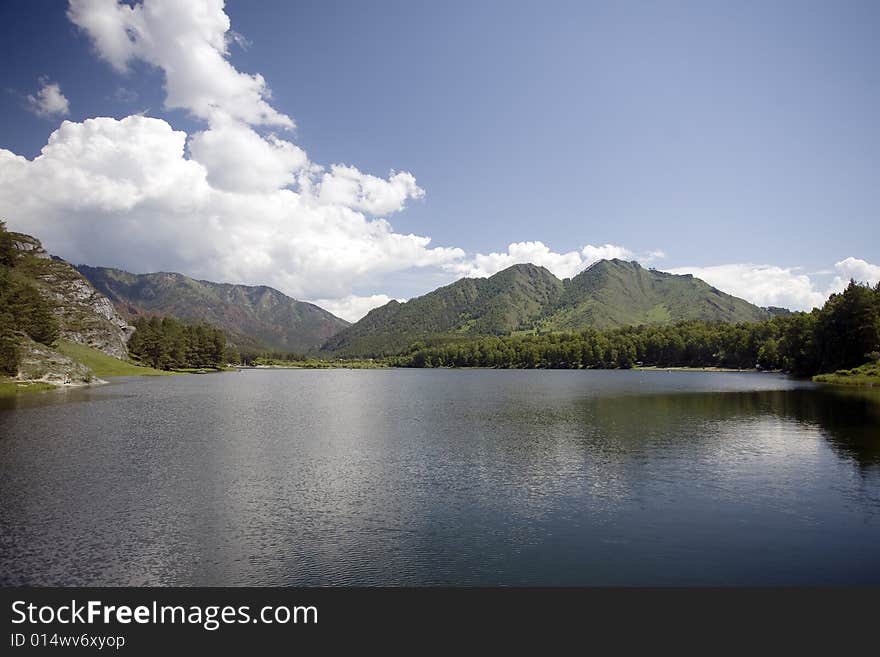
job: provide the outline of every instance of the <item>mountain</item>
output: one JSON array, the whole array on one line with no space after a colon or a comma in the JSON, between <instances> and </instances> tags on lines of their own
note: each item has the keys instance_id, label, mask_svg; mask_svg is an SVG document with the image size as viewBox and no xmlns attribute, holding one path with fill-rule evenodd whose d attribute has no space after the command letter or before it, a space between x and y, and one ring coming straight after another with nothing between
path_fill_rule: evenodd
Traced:
<instances>
[{"instance_id":1,"label":"mountain","mask_svg":"<svg viewBox=\"0 0 880 657\"><path fill-rule=\"evenodd\" d=\"M306 352L317 348L339 331L350 324L313 304L295 300L270 287L224 284L194 279L175 273L132 274L123 270L79 265L77 270L111 300L118 311L131 321L141 316L160 315L171 316L183 321L203 321L223 329L229 340L241 349Z\"/></svg>"},{"instance_id":2,"label":"mountain","mask_svg":"<svg viewBox=\"0 0 880 657\"><path fill-rule=\"evenodd\" d=\"M500 335L518 331L558 332L580 330L590 327L601 329L637 324L669 324L686 320L734 322L759 321L771 317L769 312L723 292L690 275L675 275L641 267L638 263L613 259L598 262L571 279L560 280L545 268L529 264L515 265L487 278L466 278L404 303L393 301L368 313L364 318L330 338L321 349L341 355L381 355L397 353L416 341L466 335Z\"/></svg>"},{"instance_id":3,"label":"mountain","mask_svg":"<svg viewBox=\"0 0 880 657\"><path fill-rule=\"evenodd\" d=\"M322 349L347 354L386 354L398 352L417 340L440 334L505 334L521 328L530 322L534 322L554 308L564 289L563 283L545 268L527 264L513 266L488 278L466 278L404 303L394 301L371 311L363 318L326 342Z\"/></svg>"},{"instance_id":4,"label":"mountain","mask_svg":"<svg viewBox=\"0 0 880 657\"><path fill-rule=\"evenodd\" d=\"M654 324L668 324L689 320L717 321L735 323L769 319L769 312L734 296L727 294L691 275L676 275L642 267L636 262L615 259L599 261L565 283L565 292L557 309L541 320L538 327L542 331L572 331L589 327L604 329L627 325Z\"/></svg>"},{"instance_id":5,"label":"mountain","mask_svg":"<svg viewBox=\"0 0 880 657\"><path fill-rule=\"evenodd\" d=\"M4 222L0 221L0 374L11 376L14 382L38 382L56 385L75 385L94 382L98 380L89 368L56 350L74 342L117 358L128 358L127 343L134 329L117 314L109 300L98 292L68 263L47 253L38 239L28 235L6 231Z\"/></svg>"},{"instance_id":6,"label":"mountain","mask_svg":"<svg viewBox=\"0 0 880 657\"><path fill-rule=\"evenodd\" d=\"M73 266L62 259L47 253L38 239L21 233L11 233L13 245L20 254L15 271L29 279L53 304L53 313L58 321L60 339L89 346L115 358L128 359L127 343L134 330L116 311L108 299L96 290Z\"/></svg>"}]
</instances>

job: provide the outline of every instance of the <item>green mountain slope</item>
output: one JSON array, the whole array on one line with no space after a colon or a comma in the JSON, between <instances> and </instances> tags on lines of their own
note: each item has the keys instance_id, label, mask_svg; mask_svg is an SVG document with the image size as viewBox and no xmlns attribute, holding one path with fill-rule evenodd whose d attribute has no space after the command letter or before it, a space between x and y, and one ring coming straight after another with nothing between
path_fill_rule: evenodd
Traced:
<instances>
[{"instance_id":1,"label":"green mountain slope","mask_svg":"<svg viewBox=\"0 0 880 657\"><path fill-rule=\"evenodd\" d=\"M563 283L545 268L527 264L513 266L488 278L466 278L404 303L393 301L372 311L355 324L334 336L324 344L323 350L347 354L380 355L398 352L415 341L433 336L449 334L466 335L504 334L530 327L556 305L563 292Z\"/></svg>"},{"instance_id":2,"label":"green mountain slope","mask_svg":"<svg viewBox=\"0 0 880 657\"><path fill-rule=\"evenodd\" d=\"M76 268L101 292L108 297L123 316L133 319L145 315L171 316L182 321L203 321L223 329L230 341L240 348L260 350L266 349L289 352L305 352L316 348L350 324L313 304L295 300L270 287L223 284L197 280L175 273L133 274L122 270L81 265Z\"/></svg>"},{"instance_id":3,"label":"green mountain slope","mask_svg":"<svg viewBox=\"0 0 880 657\"><path fill-rule=\"evenodd\" d=\"M488 278L464 279L402 304L395 301L374 310L358 322L338 333L324 344L323 350L337 354L374 356L398 353L416 341L446 339L469 335L501 335L519 331L557 332L642 324L665 324L694 319L727 322L759 321L770 317L770 313L743 300L724 293L689 275L680 276L643 268L635 262L607 260L596 263L575 277L561 281L546 269L529 264L515 265Z\"/></svg>"},{"instance_id":4,"label":"green mountain slope","mask_svg":"<svg viewBox=\"0 0 880 657\"><path fill-rule=\"evenodd\" d=\"M558 309L541 320L539 327L542 331L572 331L590 327L602 329L628 325L651 324L665 324L689 320L720 321L733 323L765 320L771 316L769 312L743 300L725 293L690 275L677 275L643 268L637 263L614 259L597 262L570 280L565 281L565 293Z\"/></svg>"}]
</instances>

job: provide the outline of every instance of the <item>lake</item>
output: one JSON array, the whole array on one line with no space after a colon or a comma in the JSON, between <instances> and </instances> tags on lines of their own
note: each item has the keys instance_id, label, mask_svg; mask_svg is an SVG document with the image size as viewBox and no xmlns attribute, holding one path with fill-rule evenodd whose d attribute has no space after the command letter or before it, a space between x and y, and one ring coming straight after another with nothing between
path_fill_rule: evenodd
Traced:
<instances>
[{"instance_id":1,"label":"lake","mask_svg":"<svg viewBox=\"0 0 880 657\"><path fill-rule=\"evenodd\" d=\"M820 585L880 584L880 391L824 387L771 374L642 371L340 370L250 370L212 375L116 379L111 385L23 396L0 407L0 581L6 585Z\"/></svg>"}]
</instances>

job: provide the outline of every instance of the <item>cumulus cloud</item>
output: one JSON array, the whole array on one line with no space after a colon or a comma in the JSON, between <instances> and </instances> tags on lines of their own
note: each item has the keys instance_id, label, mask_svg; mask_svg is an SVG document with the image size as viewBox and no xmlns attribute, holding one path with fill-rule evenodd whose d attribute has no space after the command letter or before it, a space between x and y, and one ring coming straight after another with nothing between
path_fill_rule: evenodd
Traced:
<instances>
[{"instance_id":1,"label":"cumulus cloud","mask_svg":"<svg viewBox=\"0 0 880 657\"><path fill-rule=\"evenodd\" d=\"M50 136L40 155L31 161L0 148L0 195L3 211L18 218L29 217L28 225L51 230L55 219L43 215L42 210L48 215L53 207L68 208L74 212L92 209L97 213L126 212L150 200L162 199L162 206L173 208L192 205L193 200L206 193L204 169L196 163L183 159L186 134L175 130L163 120L132 116L119 121L111 118L94 118L81 123L65 121ZM59 222L71 225L72 221L60 217Z\"/></svg>"},{"instance_id":2,"label":"cumulus cloud","mask_svg":"<svg viewBox=\"0 0 880 657\"><path fill-rule=\"evenodd\" d=\"M120 120L98 117L79 123L65 121L33 161L0 148L0 213L16 228L37 234L51 251L75 262L112 265L138 271L173 270L211 280L272 285L295 297L317 299L351 318L389 300L385 295L357 297L351 292L388 273L422 267L439 268L465 258L462 249L433 247L429 237L396 232L384 216L403 209L407 201L425 195L410 172L391 172L387 179L367 174L352 166L336 164L327 169L310 161L301 147L272 133L260 134L257 129L291 128L294 121L270 105L270 93L262 77L238 72L228 60L227 44L238 41L219 0L148 0L130 5L112 0L71 0L67 16L89 36L98 55L122 72L137 58L164 71L167 108L183 108L208 125L190 136L161 119L133 115Z\"/></svg>"},{"instance_id":3,"label":"cumulus cloud","mask_svg":"<svg viewBox=\"0 0 880 657\"><path fill-rule=\"evenodd\" d=\"M223 10L223 0L149 0L131 5L115 0L69 0L68 18L90 37L99 56L121 72L125 72L132 60L139 59L160 68L165 73L166 107L186 110L199 118L210 121L219 113L251 125L272 125L291 128L294 124L292 119L269 105L271 93L262 75L239 72L228 60L228 43L236 37L230 30L230 19Z\"/></svg>"},{"instance_id":4,"label":"cumulus cloud","mask_svg":"<svg viewBox=\"0 0 880 657\"><path fill-rule=\"evenodd\" d=\"M705 281L723 291L761 306L774 306L800 310L808 310L822 305L828 296L818 290L808 275L799 273L795 269L768 265L740 264L725 264L716 266L698 267L683 267L671 269L670 273L681 274L690 274Z\"/></svg>"},{"instance_id":5,"label":"cumulus cloud","mask_svg":"<svg viewBox=\"0 0 880 657\"><path fill-rule=\"evenodd\" d=\"M62 92L59 84L50 82L44 77L39 80L41 87L35 95L27 95L28 108L37 115L46 118L62 117L69 114L69 102Z\"/></svg>"},{"instance_id":6,"label":"cumulus cloud","mask_svg":"<svg viewBox=\"0 0 880 657\"><path fill-rule=\"evenodd\" d=\"M159 68L165 76L165 107L184 109L208 124L208 129L193 134L189 141L190 156L206 168L211 186L230 192L265 193L297 184L321 205L342 206L378 216L401 210L407 200L425 195L409 172L392 173L387 180L360 172L356 167L334 164L329 171L309 161L303 149L275 134L260 135L255 128L268 126L286 129L294 127L293 119L270 105L271 93L262 75L239 72L228 60L230 42L246 48L249 42L232 29L221 0L147 0L131 5L115 0L70 0L68 17L90 37L98 55L120 71L126 71L131 61L140 60Z\"/></svg>"},{"instance_id":7,"label":"cumulus cloud","mask_svg":"<svg viewBox=\"0 0 880 657\"><path fill-rule=\"evenodd\" d=\"M216 127L194 134L189 141L190 156L205 167L209 181L215 188L237 192L269 192L293 184L296 180L296 173L309 165L306 153L296 145L272 135L264 139L248 126L238 122L228 121Z\"/></svg>"},{"instance_id":8,"label":"cumulus cloud","mask_svg":"<svg viewBox=\"0 0 880 657\"><path fill-rule=\"evenodd\" d=\"M506 252L494 252L487 254L476 254L466 261L449 265L447 269L457 274L472 277L487 277L515 264L530 263L546 268L559 278L571 278L588 266L600 260L613 258L630 259L634 257L633 252L622 246L607 244L601 246L587 245L578 251L571 251L564 253L554 252L540 240L510 243Z\"/></svg>"},{"instance_id":9,"label":"cumulus cloud","mask_svg":"<svg viewBox=\"0 0 880 657\"><path fill-rule=\"evenodd\" d=\"M808 311L815 307L821 307L831 293L843 291L850 279L874 285L880 282L880 266L854 257L848 257L834 264L834 270L819 270L811 274L801 273L798 268L787 268L770 265L730 264L702 267L681 267L669 270L676 274L691 274L726 292L761 306L775 306ZM836 273L835 277L829 285L821 285L812 277Z\"/></svg>"},{"instance_id":10,"label":"cumulus cloud","mask_svg":"<svg viewBox=\"0 0 880 657\"><path fill-rule=\"evenodd\" d=\"M864 260L850 256L836 263L835 268L837 275L831 285L830 291L835 292L843 290L851 279L863 283L867 283L871 285L877 285L880 280L880 266L869 263Z\"/></svg>"},{"instance_id":11,"label":"cumulus cloud","mask_svg":"<svg viewBox=\"0 0 880 657\"><path fill-rule=\"evenodd\" d=\"M373 219L352 207L321 202L310 194L282 188L256 193L224 189L211 183L211 170L194 158L185 157L186 134L157 118L130 116L123 119L97 118L78 123L65 121L33 161L0 148L0 215L8 218L11 226L40 235L50 250L76 262L114 265L137 271L174 270L213 280L272 285L299 298L343 299L368 277L415 267L438 267L464 258L464 252L456 248L433 248L428 237L396 233L385 219Z\"/></svg>"},{"instance_id":12,"label":"cumulus cloud","mask_svg":"<svg viewBox=\"0 0 880 657\"><path fill-rule=\"evenodd\" d=\"M321 204L342 205L374 215L382 215L402 210L407 199L418 199L424 197L424 191L416 183L414 176L408 172L392 173L387 180L360 172L356 167L334 164L329 171L323 174L315 190L315 196Z\"/></svg>"},{"instance_id":13,"label":"cumulus cloud","mask_svg":"<svg viewBox=\"0 0 880 657\"><path fill-rule=\"evenodd\" d=\"M393 298L383 294L376 294L365 296L350 295L337 299L316 299L311 302L348 321L354 322L360 319L373 309L387 304ZM405 302L407 299L398 298L398 302Z\"/></svg>"},{"instance_id":14,"label":"cumulus cloud","mask_svg":"<svg viewBox=\"0 0 880 657\"><path fill-rule=\"evenodd\" d=\"M605 259L616 259L629 260L635 258L633 252L626 248L618 245L607 244L600 246L594 246L588 244L580 250L583 257L583 266L585 267L598 261Z\"/></svg>"}]
</instances>

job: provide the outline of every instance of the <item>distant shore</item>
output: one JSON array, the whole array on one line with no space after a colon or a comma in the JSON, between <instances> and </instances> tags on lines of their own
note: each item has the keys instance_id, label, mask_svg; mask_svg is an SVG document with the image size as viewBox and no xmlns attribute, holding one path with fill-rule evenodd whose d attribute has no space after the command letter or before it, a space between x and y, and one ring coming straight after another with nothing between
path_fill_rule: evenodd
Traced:
<instances>
[{"instance_id":1,"label":"distant shore","mask_svg":"<svg viewBox=\"0 0 880 657\"><path fill-rule=\"evenodd\" d=\"M856 386L880 386L880 363L870 363L859 367L847 370L839 370L833 373L819 374L813 377L813 381L830 384Z\"/></svg>"},{"instance_id":2,"label":"distant shore","mask_svg":"<svg viewBox=\"0 0 880 657\"><path fill-rule=\"evenodd\" d=\"M711 366L703 367L669 366L635 366L630 369L642 371L681 371L704 372L742 372L765 373L772 373L777 374L784 373L780 370L761 370L753 368L746 369L744 368L727 368Z\"/></svg>"},{"instance_id":3,"label":"distant shore","mask_svg":"<svg viewBox=\"0 0 880 657\"><path fill-rule=\"evenodd\" d=\"M78 345L77 355L84 358L97 377L140 376L161 376L187 374L203 374L245 370L289 370L294 369L307 370L330 369L450 369L468 370L485 369L555 369L562 372L566 368L510 368L460 367L402 368L381 360L322 361L318 359L300 362L287 362L277 361L271 364L247 365L237 365L224 368L209 368L166 371L142 367L101 354L96 357L90 348ZM108 384L106 380L99 378L89 383L64 383L35 380L23 381L0 376L0 398L8 398L23 394L39 393L57 389ZM857 386L868 387L880 386L880 366L873 364L857 368L811 377L814 382L831 385ZM779 370L740 369L709 366L705 367L663 366L636 366L629 369L635 371L680 372L755 373L785 374ZM70 353L70 347L66 345L64 351Z\"/></svg>"}]
</instances>

